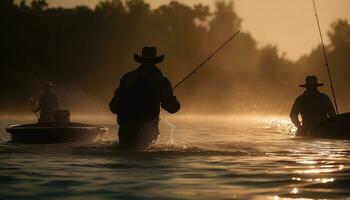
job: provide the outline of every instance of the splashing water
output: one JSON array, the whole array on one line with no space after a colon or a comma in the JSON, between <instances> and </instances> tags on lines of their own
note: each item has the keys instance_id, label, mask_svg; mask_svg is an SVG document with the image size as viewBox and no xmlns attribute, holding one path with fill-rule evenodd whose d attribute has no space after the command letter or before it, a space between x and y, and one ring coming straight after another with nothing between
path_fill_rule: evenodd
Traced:
<instances>
[{"instance_id":1,"label":"splashing water","mask_svg":"<svg viewBox=\"0 0 350 200\"><path fill-rule=\"evenodd\" d=\"M171 123L170 124L169 118L169 114L167 112L163 111L161 113L161 120L165 122L170 128L169 134L169 138L168 145L176 145L175 142L174 138L173 135L174 137L174 132L176 128L176 126Z\"/></svg>"},{"instance_id":2,"label":"splashing water","mask_svg":"<svg viewBox=\"0 0 350 200\"><path fill-rule=\"evenodd\" d=\"M3 129L9 124L24 122L22 121L0 121L0 199L23 199L56 200L59 193L62 199L82 198L101 200L124 199L176 199L321 199L345 199L350 197L350 147L348 141L309 140L292 136L293 127L288 118L229 116L220 117L192 116L175 117L162 113L161 117L164 122L160 124L161 134L158 143L145 150L135 151L123 151L117 146L117 130L114 121L104 123L110 130L99 144L80 145L64 144L40 145L13 144L8 142L10 138Z\"/></svg>"}]
</instances>

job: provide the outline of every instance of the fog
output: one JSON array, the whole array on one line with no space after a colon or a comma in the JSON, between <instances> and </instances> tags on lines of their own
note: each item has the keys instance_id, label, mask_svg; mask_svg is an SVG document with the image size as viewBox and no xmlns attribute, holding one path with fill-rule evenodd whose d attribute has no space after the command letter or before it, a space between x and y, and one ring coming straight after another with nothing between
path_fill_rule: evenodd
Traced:
<instances>
[{"instance_id":1,"label":"fog","mask_svg":"<svg viewBox=\"0 0 350 200\"><path fill-rule=\"evenodd\" d=\"M158 66L174 85L200 63L232 34L241 28L245 21L235 11L235 3L228 1L218 1L214 10L205 5L189 6L175 1L154 9L147 3L141 0L121 1L103 1L94 8L81 6L74 8L51 8L43 1L34 1L33 5L15 4L10 1L0 1L0 20L5 28L0 31L5 43L0 47L3 58L0 65L5 75L1 80L0 113L30 113L27 101L29 97L39 95L41 82L45 80L53 81L63 107L72 110L76 115L89 114L103 115L108 113L108 103L123 74L139 67L133 59L134 53L140 53L143 46L157 46L159 54L165 54L165 61ZM260 46L250 32L244 31L223 49L199 71L175 91L182 105L181 114L218 114L222 115L241 114L287 114L296 96L304 91L297 86L303 83L306 75L317 74L320 80L327 84L321 90L329 94L330 90L326 71L320 46L316 46L311 52L295 61L285 57L278 46L270 45ZM325 37L331 42L327 47L339 105L341 112L349 111L350 106L347 100L349 96L348 79L350 59L347 55L350 49L350 26L348 21L340 19L335 21ZM319 37L316 29L314 37Z\"/></svg>"}]
</instances>

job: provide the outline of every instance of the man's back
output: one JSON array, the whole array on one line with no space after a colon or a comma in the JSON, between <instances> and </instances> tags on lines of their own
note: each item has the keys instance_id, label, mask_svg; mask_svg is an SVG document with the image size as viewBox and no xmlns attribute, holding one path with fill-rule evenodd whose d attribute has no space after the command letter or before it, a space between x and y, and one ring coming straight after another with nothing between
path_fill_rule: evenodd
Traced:
<instances>
[{"instance_id":1,"label":"man's back","mask_svg":"<svg viewBox=\"0 0 350 200\"><path fill-rule=\"evenodd\" d=\"M141 56L136 54L134 56L135 61L141 64L139 68L124 75L121 80L119 86L116 90L112 99L109 105L111 111L118 116L118 120L119 128L118 132L119 140L119 144L123 147L129 148L138 147L148 147L152 142L156 141L159 134L158 126L159 122L160 106L170 113L175 113L180 109L180 105L173 93L171 85L168 79L163 76L161 72L156 66L156 64L160 63L164 60L164 55L158 56L157 51L155 47L144 47Z\"/></svg>"},{"instance_id":2,"label":"man's back","mask_svg":"<svg viewBox=\"0 0 350 200\"><path fill-rule=\"evenodd\" d=\"M117 89L113 98L110 104L110 108L113 113L117 114L120 120L138 120L158 118L160 110L160 105L166 110L171 113L174 113L178 111L180 106L173 94L169 80L163 76L160 70L154 66L140 66L139 68L124 75L121 80L119 88Z\"/></svg>"},{"instance_id":3,"label":"man's back","mask_svg":"<svg viewBox=\"0 0 350 200\"><path fill-rule=\"evenodd\" d=\"M59 107L58 99L55 93L51 92L46 92L42 95L40 97L39 103L41 111L44 112L51 112L56 110L60 108Z\"/></svg>"},{"instance_id":4,"label":"man's back","mask_svg":"<svg viewBox=\"0 0 350 200\"><path fill-rule=\"evenodd\" d=\"M118 112L118 117L123 120L135 120L150 119L157 118L159 114L160 110L160 94L157 90L158 85L152 84L152 79L159 79L161 75L160 71L154 67L147 69L142 69L141 67L136 70L130 72L123 76L120 85L119 89L120 97L120 103L121 105Z\"/></svg>"},{"instance_id":5,"label":"man's back","mask_svg":"<svg viewBox=\"0 0 350 200\"><path fill-rule=\"evenodd\" d=\"M38 110L40 110L40 114L39 123L43 123L52 122L54 121L54 111L58 110L59 108L59 102L57 97L56 94L51 91L47 91L42 95L40 96L39 105L39 106Z\"/></svg>"},{"instance_id":6,"label":"man's back","mask_svg":"<svg viewBox=\"0 0 350 200\"><path fill-rule=\"evenodd\" d=\"M310 75L305 78L305 83L298 86L306 89L304 93L298 97L296 99L293 105L291 110L290 117L292 122L298 129L298 134L304 135L308 133L310 129L314 127L318 123L328 118L336 115L333 105L329 97L325 94L319 92L318 87L325 85L317 80L319 79L314 75ZM299 115L301 115L302 121L299 120Z\"/></svg>"},{"instance_id":7,"label":"man's back","mask_svg":"<svg viewBox=\"0 0 350 200\"><path fill-rule=\"evenodd\" d=\"M292 109L291 114L292 121L296 121L299 114L301 115L302 119L302 127L304 130L308 130L321 121L325 120L330 117L335 116L335 112L332 103L330 99L327 95L320 92L316 90L317 91L306 91L296 99Z\"/></svg>"}]
</instances>

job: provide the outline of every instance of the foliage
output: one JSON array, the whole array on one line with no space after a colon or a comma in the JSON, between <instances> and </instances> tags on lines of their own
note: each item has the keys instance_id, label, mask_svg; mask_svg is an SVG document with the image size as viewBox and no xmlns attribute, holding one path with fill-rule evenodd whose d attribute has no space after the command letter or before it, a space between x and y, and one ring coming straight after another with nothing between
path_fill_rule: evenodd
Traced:
<instances>
[{"instance_id":1,"label":"foliage","mask_svg":"<svg viewBox=\"0 0 350 200\"><path fill-rule=\"evenodd\" d=\"M218 1L215 9L212 13L207 6L200 4L191 7L175 1L152 10L149 4L142 0L103 0L93 9L83 6L72 8L52 8L43 0L34 0L29 6L24 0L17 4L12 0L0 0L1 66L4 75L1 81L0 111L8 111L15 108L22 109L26 107L26 99L38 92L42 80L50 80L54 82L66 106L81 111L94 111L98 108L107 111L107 104L122 74L138 67L132 58L134 53L139 53L143 46L156 46L161 54L166 54L166 61L159 66L174 84L190 71L241 26L243 21L234 10L234 2ZM259 49L256 42L248 32L243 32L200 71L181 87L176 92L182 102L182 107L187 111L237 112L266 110L284 112L288 110L298 91L297 86L308 73L325 74L322 67L322 57L319 47L296 62L289 61L280 54L277 47L268 45ZM341 20L334 23L329 34L332 43L329 54L331 61L336 66L337 82L341 92L349 94L346 83L350 59L347 55L350 49L350 29L347 21ZM327 80L325 76L321 76L322 80Z\"/></svg>"}]
</instances>

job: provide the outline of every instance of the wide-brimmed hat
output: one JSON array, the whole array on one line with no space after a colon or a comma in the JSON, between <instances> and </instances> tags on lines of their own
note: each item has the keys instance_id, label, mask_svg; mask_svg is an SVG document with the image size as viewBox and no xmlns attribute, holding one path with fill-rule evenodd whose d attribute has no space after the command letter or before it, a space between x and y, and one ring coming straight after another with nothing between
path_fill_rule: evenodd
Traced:
<instances>
[{"instance_id":1,"label":"wide-brimmed hat","mask_svg":"<svg viewBox=\"0 0 350 200\"><path fill-rule=\"evenodd\" d=\"M151 63L155 64L160 63L164 60L164 55L157 56L157 49L154 47L144 47L142 51L142 56L140 56L136 54L134 56L135 61L139 63Z\"/></svg>"},{"instance_id":2,"label":"wide-brimmed hat","mask_svg":"<svg viewBox=\"0 0 350 200\"><path fill-rule=\"evenodd\" d=\"M322 86L325 84L321 82L319 82L317 77L313 75L309 76L308 75L305 79L305 84L300 85L300 87L304 87L304 88L312 86L316 86L317 87Z\"/></svg>"}]
</instances>

